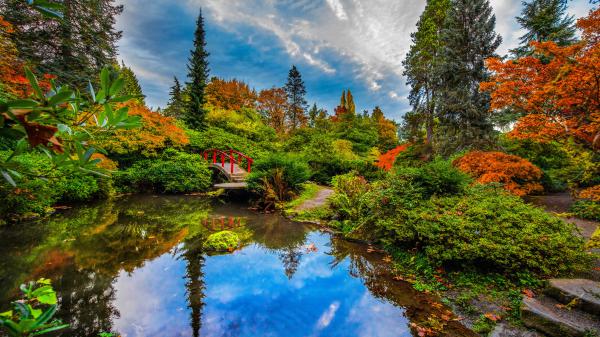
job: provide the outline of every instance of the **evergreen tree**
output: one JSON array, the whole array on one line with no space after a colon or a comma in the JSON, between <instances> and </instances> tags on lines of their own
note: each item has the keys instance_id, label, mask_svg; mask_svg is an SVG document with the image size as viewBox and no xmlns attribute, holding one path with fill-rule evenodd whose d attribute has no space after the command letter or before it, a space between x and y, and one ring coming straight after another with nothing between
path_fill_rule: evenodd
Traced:
<instances>
[{"instance_id":1,"label":"evergreen tree","mask_svg":"<svg viewBox=\"0 0 600 337\"><path fill-rule=\"evenodd\" d=\"M305 98L306 91L305 86L300 74L294 64L289 72L287 82L284 88L287 95L288 101L287 119L292 131L306 125L307 121L306 112L306 108L307 104Z\"/></svg>"},{"instance_id":2,"label":"evergreen tree","mask_svg":"<svg viewBox=\"0 0 600 337\"><path fill-rule=\"evenodd\" d=\"M520 46L510 51L517 57L521 57L531 54L532 50L529 43L536 41L539 42L548 41L552 41L561 46L569 45L576 41L576 30L573 17L566 15L567 5L567 0L533 0L529 2L522 1L523 9L520 17L516 17L517 21L526 32L520 39Z\"/></svg>"},{"instance_id":3,"label":"evergreen tree","mask_svg":"<svg viewBox=\"0 0 600 337\"><path fill-rule=\"evenodd\" d=\"M309 111L308 116L309 114L309 126L311 127L315 127L317 118L319 113L319 108L318 110L317 106L315 102Z\"/></svg>"},{"instance_id":4,"label":"evergreen tree","mask_svg":"<svg viewBox=\"0 0 600 337\"><path fill-rule=\"evenodd\" d=\"M125 95L129 95L138 96L135 100L141 105L145 105L145 95L143 95L142 89L137 78L137 77L133 71L122 62L120 69L120 73L123 78L125 83L121 92L121 94Z\"/></svg>"},{"instance_id":5,"label":"evergreen tree","mask_svg":"<svg viewBox=\"0 0 600 337\"><path fill-rule=\"evenodd\" d=\"M109 65L115 63L116 45L122 34L114 28L116 17L123 11L123 5L115 5L115 0L63 0L63 20L59 22L42 16L27 5L25 0L5 0L0 3L0 14L15 27L15 31L12 36L21 57L38 68L42 72L57 75L62 83L68 83L77 87L82 88L86 86L88 79L94 79L104 65Z\"/></svg>"},{"instance_id":6,"label":"evergreen tree","mask_svg":"<svg viewBox=\"0 0 600 337\"><path fill-rule=\"evenodd\" d=\"M184 102L182 89L179 80L174 76L174 83L170 90L170 98L167 106L164 111L164 115L167 116L177 118L182 118L185 111L185 102Z\"/></svg>"},{"instance_id":7,"label":"evergreen tree","mask_svg":"<svg viewBox=\"0 0 600 337\"><path fill-rule=\"evenodd\" d=\"M443 54L439 70L441 75L439 79L442 84L439 101L439 114L445 143L438 148L448 151L469 147L477 147L488 143L493 133L493 127L489 117L489 111L490 101L489 94L480 92L480 82L485 81L490 77L485 65L485 59L496 56L495 52L502 40L495 31L495 17L488 0L453 0L451 4L442 34Z\"/></svg>"},{"instance_id":8,"label":"evergreen tree","mask_svg":"<svg viewBox=\"0 0 600 337\"><path fill-rule=\"evenodd\" d=\"M408 136L419 142L420 134L417 130L425 129L425 142L432 145L434 136L434 123L437 113L439 94L442 83L440 79L439 68L442 61L443 43L440 37L446 21L448 11L451 4L451 0L428 0L424 11L420 17L417 26L417 31L411 34L412 45L403 63L405 68L404 74L407 78L407 83L411 88L409 100L413 108L411 114L406 115L405 122L406 130L415 130ZM407 125L412 123L416 125Z\"/></svg>"},{"instance_id":9,"label":"evergreen tree","mask_svg":"<svg viewBox=\"0 0 600 337\"><path fill-rule=\"evenodd\" d=\"M186 84L189 89L190 99L187 105L184 118L190 128L197 129L202 129L205 124L205 120L206 112L204 108L205 98L205 90L208 82L209 72L208 58L209 54L206 49L204 22L201 9L197 21L194 43L194 50L191 51L191 55L188 66L188 76L189 82Z\"/></svg>"}]
</instances>

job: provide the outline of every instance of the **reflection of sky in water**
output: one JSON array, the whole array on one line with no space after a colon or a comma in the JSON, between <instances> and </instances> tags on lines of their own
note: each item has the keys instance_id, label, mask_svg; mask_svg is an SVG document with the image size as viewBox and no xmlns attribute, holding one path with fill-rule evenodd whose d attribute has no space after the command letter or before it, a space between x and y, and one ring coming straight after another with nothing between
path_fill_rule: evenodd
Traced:
<instances>
[{"instance_id":1,"label":"reflection of sky in water","mask_svg":"<svg viewBox=\"0 0 600 337\"><path fill-rule=\"evenodd\" d=\"M306 242L314 242L319 252L304 253L297 271L290 280L285 274L278 252L270 252L257 245L252 245L233 254L208 257L203 268L206 289L202 317L201 336L411 336L401 309L373 297L360 280L349 275L347 259L333 269L330 264L334 258L326 254L329 236L312 232ZM185 286L185 260L166 254L130 274L122 272L115 284L117 291L116 305L122 316L115 320L115 329L125 337L158 336L191 336L190 320L190 310L187 306Z\"/></svg>"}]
</instances>

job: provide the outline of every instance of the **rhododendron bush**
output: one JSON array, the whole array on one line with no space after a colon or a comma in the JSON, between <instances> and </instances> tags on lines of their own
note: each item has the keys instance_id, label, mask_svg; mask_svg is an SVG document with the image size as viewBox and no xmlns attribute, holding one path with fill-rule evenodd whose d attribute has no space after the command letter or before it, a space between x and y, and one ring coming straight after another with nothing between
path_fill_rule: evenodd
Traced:
<instances>
[{"instance_id":1,"label":"rhododendron bush","mask_svg":"<svg viewBox=\"0 0 600 337\"><path fill-rule=\"evenodd\" d=\"M379 156L378 160L376 164L378 167L386 171L387 171L391 170L398 155L403 152L407 149L409 145L407 144L403 144Z\"/></svg>"},{"instance_id":2,"label":"rhododendron bush","mask_svg":"<svg viewBox=\"0 0 600 337\"><path fill-rule=\"evenodd\" d=\"M596 202L600 202L600 185L595 186L584 189L579 193L579 197L583 199L588 199Z\"/></svg>"},{"instance_id":3,"label":"rhododendron bush","mask_svg":"<svg viewBox=\"0 0 600 337\"><path fill-rule=\"evenodd\" d=\"M567 46L559 46L553 42L533 42L534 55L517 59L504 61L498 58L487 59L487 66L494 73L490 80L481 84L481 89L491 93L491 108L496 111L508 109L525 114L517 123L511 135L516 138L525 138L546 141L571 137L597 151L600 149L600 75L600 8L592 11L588 17L579 20L577 24L582 33L582 42Z\"/></svg>"},{"instance_id":4,"label":"rhododendron bush","mask_svg":"<svg viewBox=\"0 0 600 337\"><path fill-rule=\"evenodd\" d=\"M539 183L542 176L542 171L537 167L525 159L500 152L491 152L473 151L455 160L453 163L458 169L470 175L482 184L493 183L493 182L503 184L504 188L514 194L520 196L543 191L543 186Z\"/></svg>"}]
</instances>

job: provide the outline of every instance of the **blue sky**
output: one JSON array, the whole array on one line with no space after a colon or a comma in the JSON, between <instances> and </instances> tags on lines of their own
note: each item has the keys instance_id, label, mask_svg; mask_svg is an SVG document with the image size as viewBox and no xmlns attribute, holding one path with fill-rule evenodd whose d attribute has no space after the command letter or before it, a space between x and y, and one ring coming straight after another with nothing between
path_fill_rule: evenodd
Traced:
<instances>
[{"instance_id":1,"label":"blue sky","mask_svg":"<svg viewBox=\"0 0 600 337\"><path fill-rule=\"evenodd\" d=\"M283 85L292 63L298 67L306 84L309 105L314 102L332 112L343 90L348 88L352 90L358 110L370 109L379 104L388 117L398 120L410 109L407 99L408 89L402 76L402 61L410 46L410 35L425 5L425 0L151 0L117 0L126 6L124 12L118 19L117 28L123 31L123 37L119 43L119 57L134 70L140 81L149 105L156 107L165 105L174 76L185 81L187 60L192 43L196 17L201 6L205 18L211 75L229 79L234 77L244 81L258 90ZM503 54L518 43L518 37L522 34L514 18L520 13L521 0L491 0L497 19L497 30L505 40L498 53ZM569 12L577 17L585 16L591 7L586 0L570 1Z\"/></svg>"}]
</instances>

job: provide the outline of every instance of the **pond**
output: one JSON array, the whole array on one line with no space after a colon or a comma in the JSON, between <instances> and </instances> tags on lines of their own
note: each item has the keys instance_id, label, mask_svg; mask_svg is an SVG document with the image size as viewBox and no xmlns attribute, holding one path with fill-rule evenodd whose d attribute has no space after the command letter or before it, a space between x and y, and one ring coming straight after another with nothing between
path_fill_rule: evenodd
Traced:
<instances>
[{"instance_id":1,"label":"pond","mask_svg":"<svg viewBox=\"0 0 600 337\"><path fill-rule=\"evenodd\" d=\"M313 226L290 221L280 216L252 213L244 204L225 204L193 196L151 196L139 195L68 209L42 221L0 229L0 309L5 309L17 294L18 285L23 281L46 277L52 280L59 296L59 317L72 326L62 336L97 336L101 332L115 332L124 337L157 336L417 336L416 324L423 327L439 325L447 336L468 336L472 334L457 321L447 319L448 309L436 298L417 292L406 282L395 279L385 254L363 244L348 242ZM202 244L208 234L229 227L247 239L242 248L230 254L214 255L203 252Z\"/></svg>"}]
</instances>

